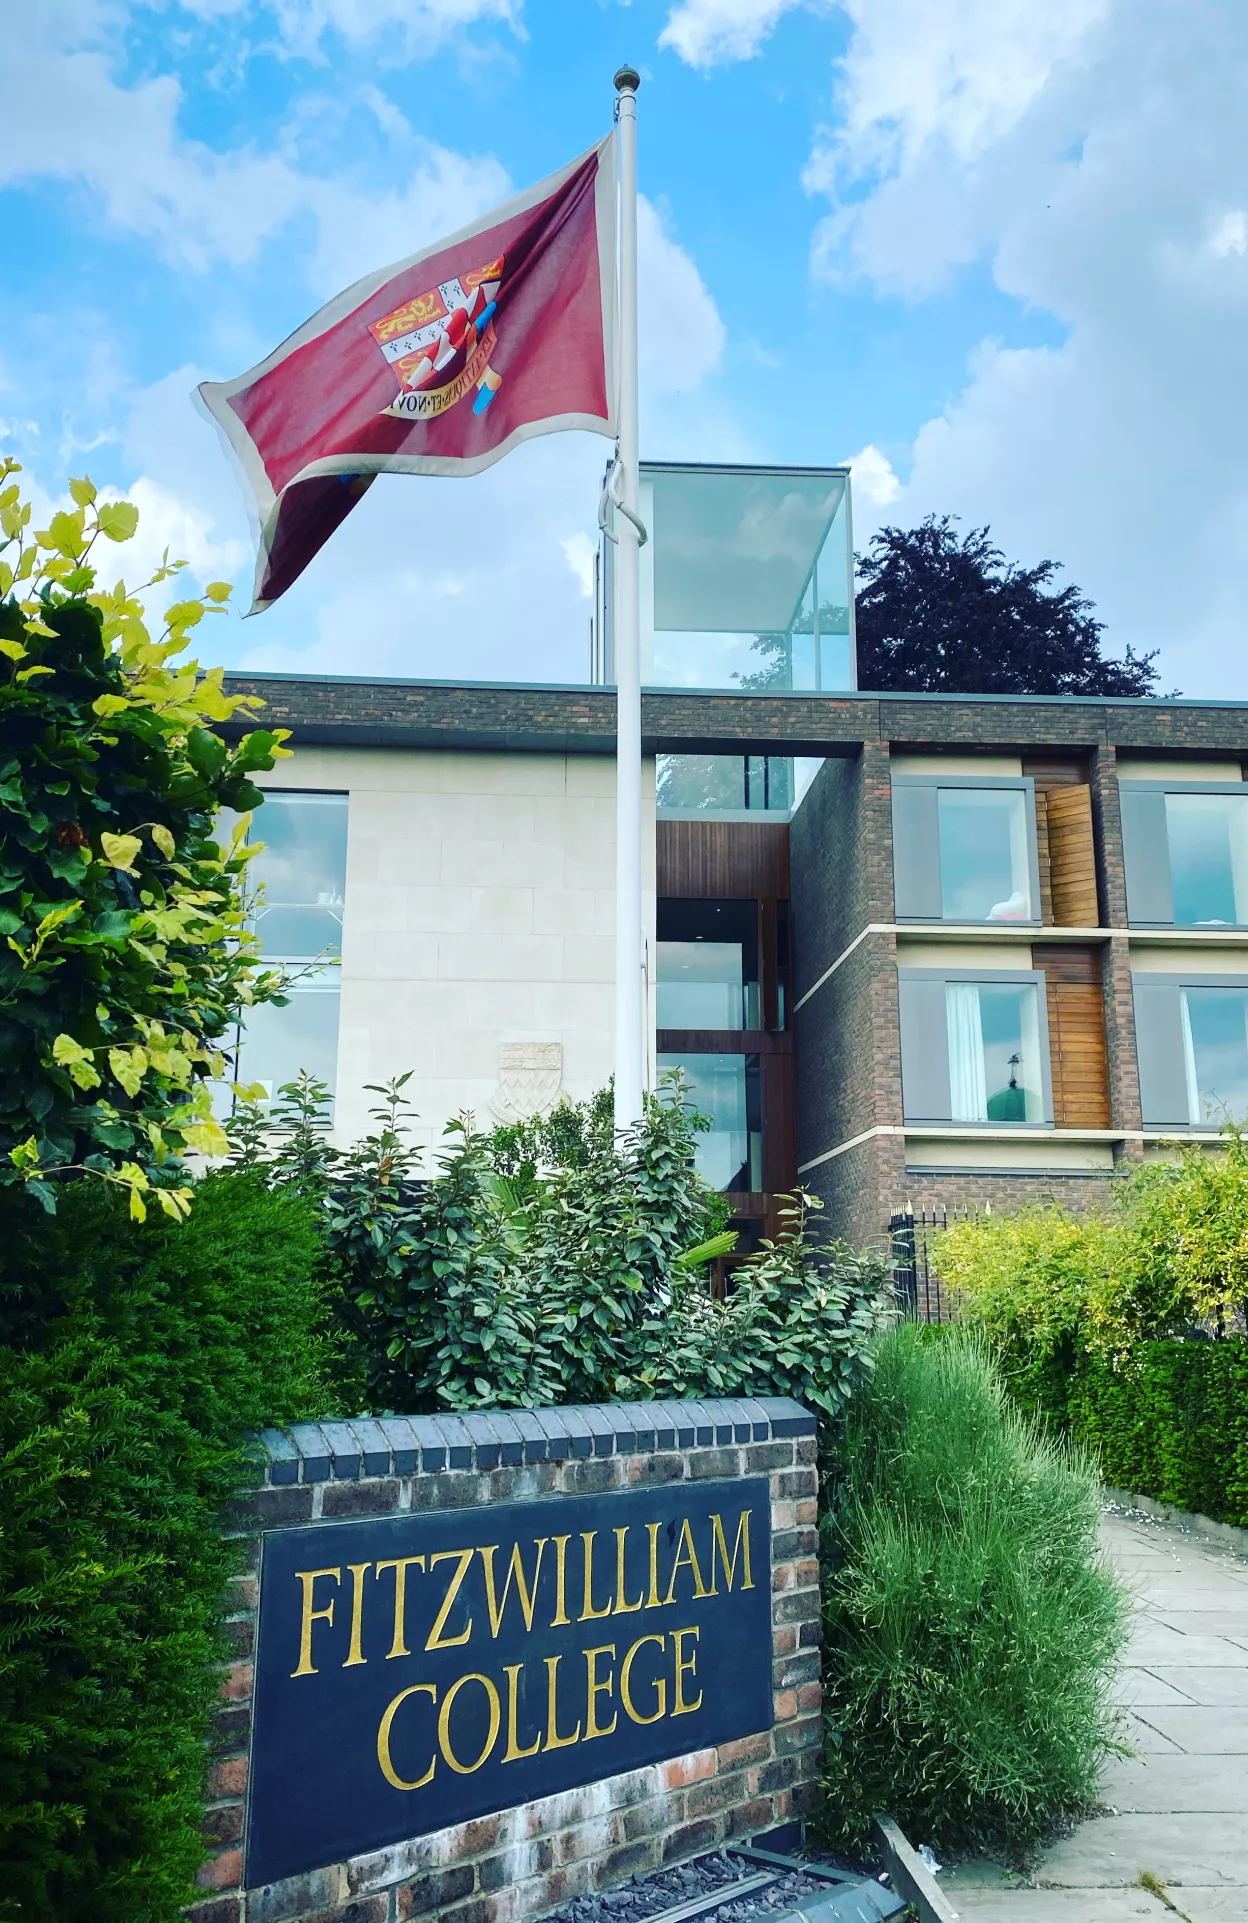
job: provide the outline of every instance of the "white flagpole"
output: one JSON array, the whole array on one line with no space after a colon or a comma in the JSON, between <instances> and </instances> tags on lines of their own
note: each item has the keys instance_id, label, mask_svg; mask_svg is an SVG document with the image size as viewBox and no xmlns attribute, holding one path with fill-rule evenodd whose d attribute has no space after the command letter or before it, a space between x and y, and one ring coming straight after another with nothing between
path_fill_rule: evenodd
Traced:
<instances>
[{"instance_id":1,"label":"white flagpole","mask_svg":"<svg viewBox=\"0 0 1248 1923\"><path fill-rule=\"evenodd\" d=\"M614 1120L617 1130L629 1128L642 1116L646 1030L642 872L639 536L636 158L636 93L641 78L633 68L623 67L613 77L618 96L620 204L618 460L618 583L615 631L615 675L617 695L616 939Z\"/></svg>"}]
</instances>

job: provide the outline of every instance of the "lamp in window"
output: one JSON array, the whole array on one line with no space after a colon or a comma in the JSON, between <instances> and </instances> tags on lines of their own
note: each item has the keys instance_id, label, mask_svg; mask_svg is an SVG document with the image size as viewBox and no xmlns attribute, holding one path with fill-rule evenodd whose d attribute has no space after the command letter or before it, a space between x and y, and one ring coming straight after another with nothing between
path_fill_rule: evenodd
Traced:
<instances>
[{"instance_id":1,"label":"lamp in window","mask_svg":"<svg viewBox=\"0 0 1248 1923\"><path fill-rule=\"evenodd\" d=\"M1017 1071L1022 1059L1017 1052L1008 1057L1007 1065L1010 1069L1009 1080L1006 1087L993 1094L987 1101L987 1117L990 1121L1009 1122L1025 1122L1027 1118L1026 1091L1018 1084Z\"/></svg>"}]
</instances>

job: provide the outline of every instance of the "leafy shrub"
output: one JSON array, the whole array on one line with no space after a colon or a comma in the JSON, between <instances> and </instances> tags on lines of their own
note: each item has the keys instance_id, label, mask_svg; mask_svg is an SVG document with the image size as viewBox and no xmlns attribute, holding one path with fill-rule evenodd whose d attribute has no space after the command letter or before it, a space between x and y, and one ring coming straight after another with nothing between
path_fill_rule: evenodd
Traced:
<instances>
[{"instance_id":1,"label":"leafy shrub","mask_svg":"<svg viewBox=\"0 0 1248 1923\"><path fill-rule=\"evenodd\" d=\"M5 1495L0 1557L0 1917L36 1923L174 1923L203 1855L200 1824L210 1714L217 1696L213 1662L225 1655L218 1613L235 1557L216 1527L220 1507L246 1477L240 1438L247 1427L327 1412L322 1346L315 1333L322 1249L313 1206L296 1193L273 1193L249 1173L206 1177L187 1221L133 1225L117 1192L81 1181L64 1190L56 1217L46 1217L27 1196L8 1196L0 1239L0 1476Z\"/></svg>"},{"instance_id":2,"label":"leafy shrub","mask_svg":"<svg viewBox=\"0 0 1248 1923\"><path fill-rule=\"evenodd\" d=\"M1099 1485L1087 1460L1046 1438L1009 1402L985 1342L963 1331L927 1332L910 1323L883 1336L863 1390L848 1405L824 1522L827 1819L837 1838L860 1844L873 1810L889 1809L910 1834L939 1843L1025 1851L1058 1818L1094 1797L1099 1759L1115 1737L1107 1683L1125 1632L1125 1596L1097 1559Z\"/></svg>"},{"instance_id":3,"label":"leafy shrub","mask_svg":"<svg viewBox=\"0 0 1248 1923\"><path fill-rule=\"evenodd\" d=\"M223 807L245 812L263 801L250 775L273 766L286 731L253 730L228 746L214 726L257 703L223 693L222 672L175 660L199 621L222 608L230 586L214 582L201 599L175 601L149 633L139 596L184 565L164 564L144 587L97 588L93 554L134 535L139 511L129 502L100 502L89 480L70 482L75 505L35 532L13 476L20 464L0 457L0 1184L24 1183L47 1210L56 1207L54 1176L85 1169L129 1189L133 1213L142 1218L146 1190L175 1215L190 1196L177 1182L183 1152L223 1153L225 1144L211 1111L207 1082L222 1073L221 1042L235 1022L238 1004L273 998L281 976L260 971L254 942L244 926L242 882L248 847L218 847L213 821Z\"/></svg>"},{"instance_id":4,"label":"leafy shrub","mask_svg":"<svg viewBox=\"0 0 1248 1923\"><path fill-rule=\"evenodd\" d=\"M436 1180L415 1182L416 1155L404 1136L403 1078L384 1093L376 1131L345 1155L335 1156L309 1126L318 1094L307 1080L286 1090L284 1149L268 1163L247 1123L240 1151L278 1183L295 1180L320 1193L342 1320L374 1408L414 1411L482 1406L535 1406L686 1395L789 1394L832 1416L851 1389L890 1300L882 1261L810 1239L807 1197L790 1209L781 1235L734 1271L734 1290L723 1304L708 1294L700 1263L732 1244L722 1233L725 1199L704 1187L694 1169L695 1118L678 1099L648 1100L644 1123L616 1141L609 1089L582 1105L566 1103L540 1123L479 1136L467 1121L456 1122Z\"/></svg>"}]
</instances>

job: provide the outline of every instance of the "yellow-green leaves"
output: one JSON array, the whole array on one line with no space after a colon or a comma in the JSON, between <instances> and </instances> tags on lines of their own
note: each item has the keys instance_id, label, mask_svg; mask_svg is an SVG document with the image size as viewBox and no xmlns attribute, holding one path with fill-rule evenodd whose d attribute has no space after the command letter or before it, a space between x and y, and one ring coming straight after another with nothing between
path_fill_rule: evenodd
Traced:
<instances>
[{"instance_id":1,"label":"yellow-green leaves","mask_svg":"<svg viewBox=\"0 0 1248 1923\"><path fill-rule=\"evenodd\" d=\"M57 1036L53 1046L53 1060L59 1065L68 1069L72 1079L79 1088L87 1090L100 1086L102 1078L94 1065L92 1051L81 1044L66 1032Z\"/></svg>"},{"instance_id":2,"label":"yellow-green leaves","mask_svg":"<svg viewBox=\"0 0 1248 1923\"><path fill-rule=\"evenodd\" d=\"M132 538L137 529L139 514L138 506L126 501L100 503L96 509L99 529L109 540L118 543L124 542Z\"/></svg>"},{"instance_id":3,"label":"yellow-green leaves","mask_svg":"<svg viewBox=\"0 0 1248 1923\"><path fill-rule=\"evenodd\" d=\"M208 583L204 590L205 598L215 604L221 604L228 600L232 592L232 584L227 582L219 581Z\"/></svg>"},{"instance_id":4,"label":"yellow-green leaves","mask_svg":"<svg viewBox=\"0 0 1248 1923\"><path fill-rule=\"evenodd\" d=\"M80 507L72 512L62 510L54 514L46 532L41 532L36 536L41 546L51 547L59 554L71 560L76 560L84 553L88 543L85 527L85 508ZM135 512L137 526L137 509Z\"/></svg>"},{"instance_id":5,"label":"yellow-green leaves","mask_svg":"<svg viewBox=\"0 0 1248 1923\"><path fill-rule=\"evenodd\" d=\"M176 845L174 837L168 828L158 824L152 824L149 831L153 841L166 859L172 860L176 852Z\"/></svg>"},{"instance_id":6,"label":"yellow-green leaves","mask_svg":"<svg viewBox=\"0 0 1248 1923\"><path fill-rule=\"evenodd\" d=\"M128 1049L117 1046L109 1049L109 1065L114 1077L131 1098L137 1096L148 1065L148 1057L145 1049L137 1044Z\"/></svg>"},{"instance_id":7,"label":"yellow-green leaves","mask_svg":"<svg viewBox=\"0 0 1248 1923\"><path fill-rule=\"evenodd\" d=\"M97 493L95 486L87 477L70 479L69 485L71 496L78 505L85 508L95 502Z\"/></svg>"},{"instance_id":8,"label":"yellow-green leaves","mask_svg":"<svg viewBox=\"0 0 1248 1923\"><path fill-rule=\"evenodd\" d=\"M0 652L16 662L22 660L28 653L27 648L19 642L8 639L0 640ZM4 591L0 585L0 592Z\"/></svg>"},{"instance_id":9,"label":"yellow-green leaves","mask_svg":"<svg viewBox=\"0 0 1248 1923\"><path fill-rule=\"evenodd\" d=\"M133 865L142 845L140 837L132 834L113 834L104 830L101 834L101 848L104 860L113 867L133 875L135 871Z\"/></svg>"}]
</instances>

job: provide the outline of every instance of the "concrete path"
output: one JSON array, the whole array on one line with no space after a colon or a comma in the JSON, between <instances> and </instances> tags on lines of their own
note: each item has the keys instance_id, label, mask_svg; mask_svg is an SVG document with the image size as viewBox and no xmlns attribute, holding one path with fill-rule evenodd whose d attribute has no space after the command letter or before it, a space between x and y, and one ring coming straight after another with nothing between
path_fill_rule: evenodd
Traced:
<instances>
[{"instance_id":1,"label":"concrete path","mask_svg":"<svg viewBox=\"0 0 1248 1923\"><path fill-rule=\"evenodd\" d=\"M1126 1919L1151 1919L1151 1923L1248 1923L1248 1559L1194 1539L1177 1528L1137 1515L1105 1514L1104 1546L1138 1598L1138 1611L1119 1690L1134 1758L1110 1760L1103 1773L1104 1812L1046 1851L1029 1879L1009 1875L994 1863L969 1863L943 1872L939 1883L965 1923L1118 1923ZM1157 1879L1158 1894L1140 1886L1141 1874Z\"/></svg>"}]
</instances>

